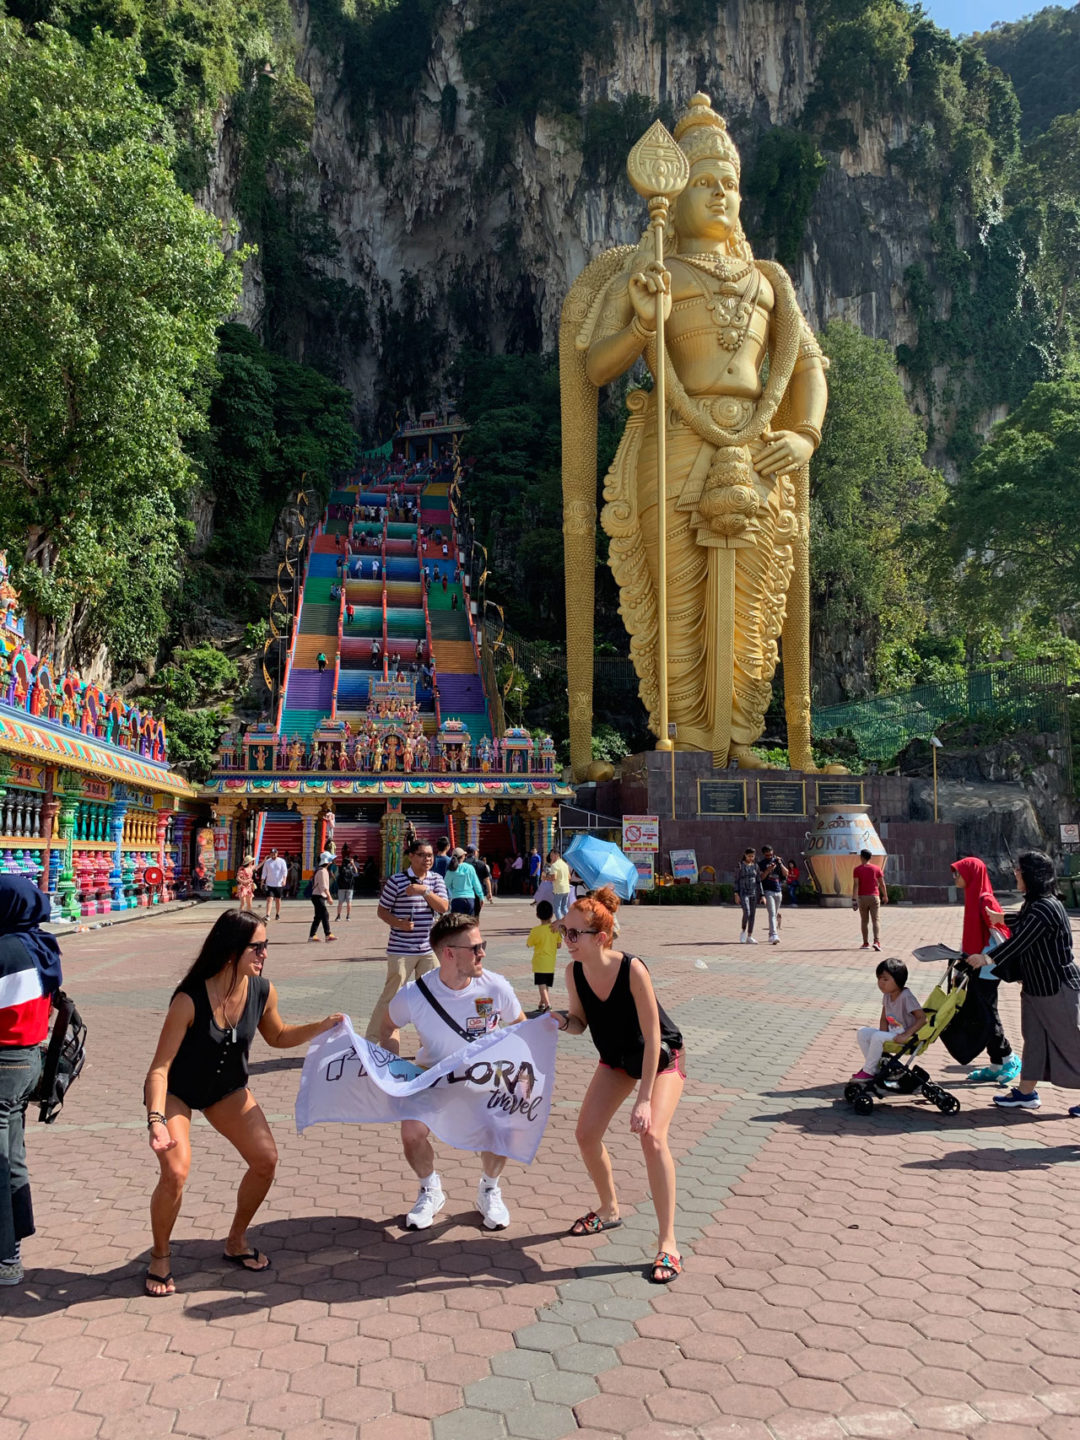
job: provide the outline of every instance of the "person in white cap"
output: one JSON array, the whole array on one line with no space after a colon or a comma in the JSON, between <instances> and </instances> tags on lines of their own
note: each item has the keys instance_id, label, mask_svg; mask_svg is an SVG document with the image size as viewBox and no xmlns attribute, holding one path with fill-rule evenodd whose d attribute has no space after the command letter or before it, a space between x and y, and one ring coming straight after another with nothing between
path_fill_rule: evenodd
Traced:
<instances>
[{"instance_id":1,"label":"person in white cap","mask_svg":"<svg viewBox=\"0 0 1080 1440\"><path fill-rule=\"evenodd\" d=\"M330 928L329 904L330 898L330 866L334 859L333 852L325 851L321 853L311 882L310 895L314 909L314 913L309 936L309 943L317 943L320 938L317 933L320 923L323 928L326 941L332 941L336 939Z\"/></svg>"}]
</instances>

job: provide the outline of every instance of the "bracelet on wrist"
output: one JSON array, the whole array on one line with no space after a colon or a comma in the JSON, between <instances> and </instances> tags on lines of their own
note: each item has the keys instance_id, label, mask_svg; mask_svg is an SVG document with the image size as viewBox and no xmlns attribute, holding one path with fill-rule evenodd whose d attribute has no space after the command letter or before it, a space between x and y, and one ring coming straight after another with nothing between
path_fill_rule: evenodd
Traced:
<instances>
[{"instance_id":1,"label":"bracelet on wrist","mask_svg":"<svg viewBox=\"0 0 1080 1440\"><path fill-rule=\"evenodd\" d=\"M147 1127L151 1129L153 1125L159 1123L166 1126L166 1117L160 1112L156 1112L152 1111L147 1113Z\"/></svg>"},{"instance_id":2,"label":"bracelet on wrist","mask_svg":"<svg viewBox=\"0 0 1080 1440\"><path fill-rule=\"evenodd\" d=\"M645 343L655 339L656 331L647 329L643 324L635 312L631 322L631 329L635 335Z\"/></svg>"},{"instance_id":3,"label":"bracelet on wrist","mask_svg":"<svg viewBox=\"0 0 1080 1440\"><path fill-rule=\"evenodd\" d=\"M820 446L822 439L822 432L819 428L808 422L793 427L794 433L801 435L811 440L814 446L815 450Z\"/></svg>"}]
</instances>

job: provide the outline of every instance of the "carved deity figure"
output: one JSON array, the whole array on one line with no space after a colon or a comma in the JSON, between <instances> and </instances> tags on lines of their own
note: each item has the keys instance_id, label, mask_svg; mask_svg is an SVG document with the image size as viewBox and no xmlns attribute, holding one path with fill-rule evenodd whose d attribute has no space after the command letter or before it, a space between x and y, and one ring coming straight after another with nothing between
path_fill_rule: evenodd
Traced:
<instances>
[{"instance_id":1,"label":"carved deity figure","mask_svg":"<svg viewBox=\"0 0 1080 1440\"><path fill-rule=\"evenodd\" d=\"M780 264L755 260L740 224L740 158L723 120L698 93L674 131L690 177L667 217L663 266L655 261L652 241L603 253L575 282L564 305L560 341L563 400L564 503L572 764L583 775L590 753L596 410L595 389L627 372L642 358L655 377L664 366L667 469L662 512L658 506L657 421L654 393L636 389L628 394L629 421L605 484L604 526L640 689L655 735L659 726L658 530L665 530L668 722L676 726L676 748L713 752L715 765L759 766L750 747L762 734L781 639L791 764L812 770L809 721L808 462L820 440L827 397L823 354L799 309L791 281ZM657 305L663 305L665 355L657 355Z\"/></svg>"}]
</instances>

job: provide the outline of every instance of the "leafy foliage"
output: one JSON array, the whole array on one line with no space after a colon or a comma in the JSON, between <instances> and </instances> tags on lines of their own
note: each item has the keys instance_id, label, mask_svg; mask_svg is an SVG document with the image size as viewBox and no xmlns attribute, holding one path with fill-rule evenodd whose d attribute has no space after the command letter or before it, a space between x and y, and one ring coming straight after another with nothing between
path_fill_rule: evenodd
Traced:
<instances>
[{"instance_id":1,"label":"leafy foliage","mask_svg":"<svg viewBox=\"0 0 1080 1440\"><path fill-rule=\"evenodd\" d=\"M176 651L170 663L160 669L145 693L156 712L166 723L171 764L182 766L192 780L201 781L210 773L219 739L225 728L231 695L240 680L236 663L210 644L204 644L189 649Z\"/></svg>"},{"instance_id":2,"label":"leafy foliage","mask_svg":"<svg viewBox=\"0 0 1080 1440\"><path fill-rule=\"evenodd\" d=\"M316 492L326 496L334 479L346 471L356 457L357 437L351 423L351 395L314 370L268 351L247 328L232 323L221 326L218 373L211 395L208 432L198 447L207 486L216 501L216 533L208 558L221 564L241 566L267 549L273 525L289 494L303 483Z\"/></svg>"},{"instance_id":3,"label":"leafy foliage","mask_svg":"<svg viewBox=\"0 0 1080 1440\"><path fill-rule=\"evenodd\" d=\"M1080 6L1067 9L1051 5L1030 17L1012 24L997 25L977 37L977 43L991 64L1000 68L1010 79L1022 107L1024 139L1029 140L1047 128L1056 115L1080 109Z\"/></svg>"},{"instance_id":4,"label":"leafy foliage","mask_svg":"<svg viewBox=\"0 0 1080 1440\"><path fill-rule=\"evenodd\" d=\"M867 658L866 674L846 674L846 683L881 689L901 683L898 664L928 629L928 603L917 553L901 543L908 530L931 521L945 497L942 476L924 465L926 435L907 405L894 360L884 342L870 340L845 322L833 321L820 337L831 364L829 379L830 398L821 444L811 464L811 606L814 665L819 682L844 670L846 657L830 655L829 645L858 637Z\"/></svg>"},{"instance_id":5,"label":"leafy foliage","mask_svg":"<svg viewBox=\"0 0 1080 1440\"><path fill-rule=\"evenodd\" d=\"M611 56L613 25L624 8L624 0L516 0L511 5L502 0L480 0L477 24L461 36L460 54L465 76L479 101L485 124L485 160L490 173L497 173L508 158L509 140L518 125L531 125L539 113L577 116L580 104L581 73L586 54L602 62Z\"/></svg>"},{"instance_id":6,"label":"leafy foliage","mask_svg":"<svg viewBox=\"0 0 1080 1440\"><path fill-rule=\"evenodd\" d=\"M25 601L53 631L73 618L77 652L107 642L121 665L152 654L165 623L164 602L176 584L185 525L182 516L195 473L180 440L204 423L199 388L214 353L216 326L239 292L239 264L220 253L220 224L181 192L170 167L173 150L161 140L162 114L140 90L141 64L133 45L99 34L86 46L44 25L31 40L14 21L0 20L0 291L0 542L7 550Z\"/></svg>"},{"instance_id":7,"label":"leafy foliage","mask_svg":"<svg viewBox=\"0 0 1080 1440\"><path fill-rule=\"evenodd\" d=\"M757 221L752 230L753 241L772 240L775 245L775 257L785 264L793 264L802 245L811 208L827 164L812 135L783 127L775 127L765 133L756 151L752 167L744 182L744 195L756 210Z\"/></svg>"},{"instance_id":8,"label":"leafy foliage","mask_svg":"<svg viewBox=\"0 0 1080 1440\"><path fill-rule=\"evenodd\" d=\"M367 129L370 108L387 115L397 115L411 108L430 56L435 25L445 0L309 0L314 38L327 53L340 59L342 84L351 101L353 115L362 130Z\"/></svg>"},{"instance_id":9,"label":"leafy foliage","mask_svg":"<svg viewBox=\"0 0 1080 1440\"><path fill-rule=\"evenodd\" d=\"M1036 385L1008 420L997 427L990 441L949 494L938 535L959 571L959 599L969 623L977 626L991 616L996 624L1061 629L1074 640L1080 636L1080 374L1074 369L1060 380Z\"/></svg>"}]
</instances>

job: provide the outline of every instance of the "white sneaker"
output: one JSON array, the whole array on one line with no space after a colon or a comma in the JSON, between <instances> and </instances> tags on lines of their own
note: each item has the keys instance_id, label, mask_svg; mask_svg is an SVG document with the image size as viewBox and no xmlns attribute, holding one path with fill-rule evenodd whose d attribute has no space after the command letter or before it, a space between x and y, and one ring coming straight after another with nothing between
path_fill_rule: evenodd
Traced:
<instances>
[{"instance_id":1,"label":"white sneaker","mask_svg":"<svg viewBox=\"0 0 1080 1440\"><path fill-rule=\"evenodd\" d=\"M748 938L744 932L740 932L739 943L744 944L748 943Z\"/></svg>"},{"instance_id":2,"label":"white sneaker","mask_svg":"<svg viewBox=\"0 0 1080 1440\"><path fill-rule=\"evenodd\" d=\"M780 936L771 936L769 939L769 943L773 945L778 945L780 942Z\"/></svg>"},{"instance_id":3,"label":"white sneaker","mask_svg":"<svg viewBox=\"0 0 1080 1440\"><path fill-rule=\"evenodd\" d=\"M752 936L746 936L746 943L753 945L759 944L758 941Z\"/></svg>"},{"instance_id":4,"label":"white sneaker","mask_svg":"<svg viewBox=\"0 0 1080 1440\"><path fill-rule=\"evenodd\" d=\"M422 1185L415 1203L405 1219L405 1227L418 1230L429 1228L432 1224L435 1216L443 1209L446 1203L446 1196L440 1184L430 1188Z\"/></svg>"},{"instance_id":5,"label":"white sneaker","mask_svg":"<svg viewBox=\"0 0 1080 1440\"><path fill-rule=\"evenodd\" d=\"M24 1279L24 1269L20 1260L15 1260L10 1262L0 1263L0 1285L9 1286L14 1286L22 1283Z\"/></svg>"},{"instance_id":6,"label":"white sneaker","mask_svg":"<svg viewBox=\"0 0 1080 1440\"><path fill-rule=\"evenodd\" d=\"M511 1216L503 1200L500 1187L496 1185L486 1185L482 1179L478 1188L477 1197L477 1207L481 1214L485 1228L491 1230L506 1228L511 1222Z\"/></svg>"}]
</instances>

